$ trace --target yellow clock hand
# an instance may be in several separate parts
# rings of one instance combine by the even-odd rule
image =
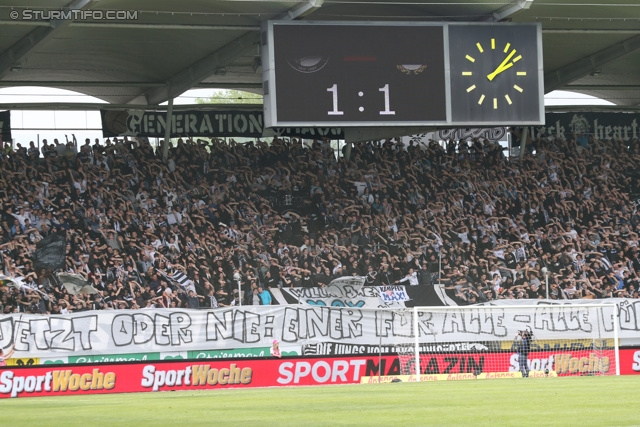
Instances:
[[[495,71],[488,75],[487,76],[488,80],[491,81],[499,74],[512,67],[514,64],[511,62],[502,67],[502,65],[495,70]]]
[[[495,70],[487,76],[488,80],[491,81],[499,74],[506,70],[510,68],[514,65],[513,62],[509,62],[513,56],[516,52],[514,48],[509,54]]]

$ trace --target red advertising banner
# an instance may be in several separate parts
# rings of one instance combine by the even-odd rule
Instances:
[[[402,356],[364,357],[257,359],[226,361],[182,361],[168,362],[164,361],[64,366],[6,367],[0,370],[0,398],[105,393],[140,392],[278,386],[338,384],[360,383],[363,377],[406,375],[413,364],[413,358]],[[495,378],[518,372],[517,355],[511,352],[487,353],[458,353],[421,355],[422,374],[437,375],[443,379],[463,379],[473,375],[495,373],[484,377]],[[569,375],[587,375],[593,372],[615,375],[615,360],[613,349],[595,352],[573,351],[531,353],[529,359],[530,368],[536,371],[553,370],[558,376]],[[640,374],[640,350],[620,350],[621,374]]]
[[[636,349],[626,349],[624,350],[620,350],[620,371],[621,375],[640,375],[640,350]]]

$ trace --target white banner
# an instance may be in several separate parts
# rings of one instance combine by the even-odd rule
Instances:
[[[270,290],[278,302],[287,298],[280,298],[280,293],[286,293],[301,304],[305,304],[315,306],[338,307],[372,308],[401,308],[405,306],[403,302],[410,299],[403,300],[383,299],[381,294],[380,287],[370,286],[363,286],[365,277],[347,277],[346,280],[339,279],[331,282],[331,285],[323,288],[318,287],[314,288],[283,288],[280,290]],[[394,287],[402,290],[406,294],[404,285],[394,286]]]
[[[149,310],[95,311],[56,316],[26,315],[11,315],[0,318],[0,347],[6,349],[15,341],[16,357],[53,357],[87,355],[238,349],[270,346],[273,339],[280,339],[284,345],[303,345],[330,342],[348,345],[362,345],[395,344],[412,342],[412,309],[383,310],[325,307],[302,305],[283,306],[248,306],[210,310],[177,310],[165,309]],[[537,301],[539,305],[537,309],[522,311],[499,306],[494,311],[479,310],[469,311],[457,307],[420,312],[418,325],[421,342],[426,344],[453,342],[501,341],[512,340],[517,331],[530,325],[537,339],[575,339],[600,335],[609,337],[613,328],[613,317],[609,308],[604,306],[588,312],[556,311],[557,302]],[[619,314],[619,333],[622,346],[640,342],[640,300],[617,299]]]
[[[401,286],[379,286],[378,289],[380,296],[380,300],[384,303],[388,303],[409,301],[410,299],[408,295],[404,286],[400,285]]]

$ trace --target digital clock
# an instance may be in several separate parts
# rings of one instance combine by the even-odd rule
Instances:
[[[443,30],[441,25],[398,25],[378,24],[354,26],[333,23],[312,25],[276,22],[272,27],[273,53],[270,64],[265,65],[267,80],[272,79],[270,86],[266,91],[265,110],[267,126],[315,125],[320,126],[368,124],[372,126],[446,122],[446,102]],[[278,96],[271,96],[272,87]]]

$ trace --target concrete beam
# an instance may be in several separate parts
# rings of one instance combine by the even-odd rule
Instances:
[[[640,48],[640,34],[601,50],[593,54],[575,61],[551,72],[545,73],[544,78],[545,85],[544,92],[548,93],[559,89],[563,89],[570,83],[589,74],[594,70],[610,63]]]
[[[152,105],[164,102],[171,98],[174,98],[211,76],[215,71],[229,64],[232,60],[250,50],[255,49],[260,40],[260,32],[249,32],[238,38],[171,77],[164,87],[156,88],[150,90],[145,93],[147,103]]]
[[[289,10],[288,15],[291,20],[295,20],[299,18],[304,17],[312,13],[320,7],[321,7],[325,0],[308,0],[308,1],[300,3]]]
[[[531,6],[534,0],[519,0],[501,12],[497,12],[492,14],[493,20],[499,22],[524,9],[529,9]]]
[[[35,48],[53,36],[55,32],[70,24],[73,20],[57,20],[49,22],[47,26],[39,26],[30,32],[0,55],[0,77],[7,73],[13,67],[18,65],[20,61],[26,58],[28,54],[32,52]],[[90,4],[94,0],[74,0],[63,9],[72,10],[80,10]]]

